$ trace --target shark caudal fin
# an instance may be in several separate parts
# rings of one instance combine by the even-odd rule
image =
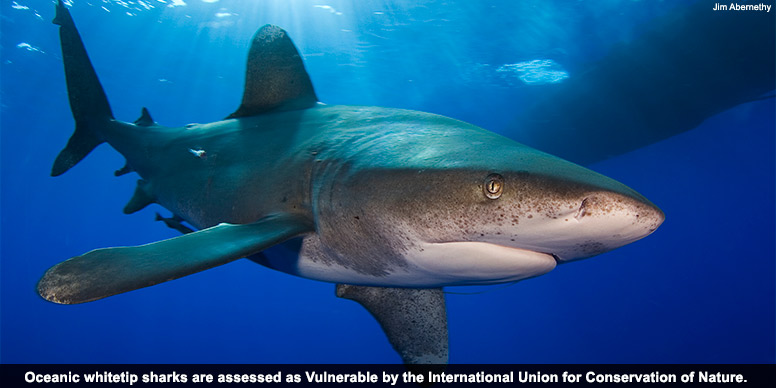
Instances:
[[[105,141],[99,137],[97,129],[113,118],[107,98],[89,58],[69,11],[61,0],[56,5],[56,15],[52,23],[60,26],[60,39],[70,106],[76,125],[75,130],[65,147],[56,158],[51,172],[51,176],[59,176],[78,163],[95,148]]]

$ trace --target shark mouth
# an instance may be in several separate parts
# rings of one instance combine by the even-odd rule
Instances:
[[[429,279],[436,279],[437,285],[466,285],[493,284],[517,281],[542,275],[552,270],[561,261],[558,255],[519,248],[484,242],[450,242],[446,243],[426,243],[419,250],[415,251],[409,259],[424,272]]]

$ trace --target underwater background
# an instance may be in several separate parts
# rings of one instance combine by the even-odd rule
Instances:
[[[63,260],[100,247],[144,244],[178,235],[154,219],[155,212],[170,214],[156,204],[129,216],[121,212],[134,191],[136,175],[112,176],[125,163],[121,155],[103,145],[65,175],[49,177],[52,163],[75,127],[68,104],[52,0],[0,0],[1,144],[0,363],[400,363],[376,321],[359,304],[334,297],[334,285],[289,276],[243,260],[170,282],[81,305],[64,306],[46,302],[35,293],[35,285],[47,268]],[[433,112],[463,120],[520,141],[519,114],[553,86],[578,77],[585,64],[601,59],[620,42],[636,39],[650,22],[693,2],[687,1],[605,1],[536,0],[514,1],[156,0],[70,0],[68,4],[117,119],[133,122],[145,105],[159,124],[170,126],[217,121],[234,111],[241,101],[246,56],[253,32],[268,22],[285,28],[301,52],[319,99],[328,104],[377,105]],[[707,119],[697,128],[637,150],[586,166],[632,187],[663,209],[667,220],[653,235],[612,252],[560,266],[546,275],[509,286],[447,288],[450,363],[776,363],[776,205],[774,99],[745,103]]]

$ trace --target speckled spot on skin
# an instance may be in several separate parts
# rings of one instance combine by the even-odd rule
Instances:
[[[583,257],[587,257],[596,255],[605,252],[610,249],[600,242],[590,240],[592,241],[587,241],[578,245],[578,249],[582,256]]]

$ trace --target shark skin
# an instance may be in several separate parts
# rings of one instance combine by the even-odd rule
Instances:
[[[665,218],[661,210],[635,191],[610,178],[464,122],[425,112],[367,106],[330,106],[319,103],[296,47],[281,28],[267,24],[255,34],[248,59],[245,92],[241,106],[223,121],[172,128],[155,123],[146,109],[135,123],[116,121],[68,9],[59,1],[54,23],[59,25],[69,98],[76,125],[75,132],[53,165],[52,176],[62,175],[103,141],[123,155],[127,162],[121,173],[135,172],[142,178],[124,211],[129,214],[155,202],[172,212],[176,227],[184,221],[198,229],[178,237],[140,246],[97,249],[55,265],[39,280],[38,293],[48,301],[66,304],[83,303],[178,278],[246,257],[273,269],[296,276],[338,284],[336,295],[362,304],[380,323],[394,348],[407,364],[442,364],[448,361],[447,327],[443,286],[510,283],[546,274],[559,264],[594,256],[640,239],[655,231]],[[264,255],[263,250],[281,244],[298,247],[298,258]]]

